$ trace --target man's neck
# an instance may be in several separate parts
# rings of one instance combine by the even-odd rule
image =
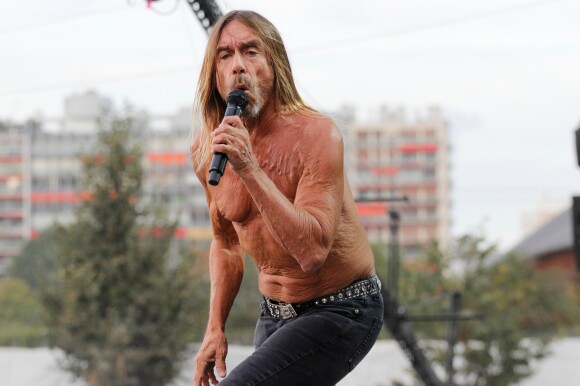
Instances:
[[[261,110],[257,117],[253,118],[243,118],[244,124],[249,133],[253,135],[260,135],[264,134],[269,131],[270,123],[274,120],[277,115],[276,109],[270,101]]]

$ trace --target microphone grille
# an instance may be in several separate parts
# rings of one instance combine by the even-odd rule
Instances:
[[[232,104],[236,106],[239,106],[242,110],[247,106],[248,102],[248,98],[246,94],[243,90],[239,89],[234,89],[236,90],[231,91],[228,96],[227,99],[227,103],[228,105]]]

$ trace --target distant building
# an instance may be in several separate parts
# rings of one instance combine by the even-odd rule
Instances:
[[[450,204],[449,149],[446,124],[437,108],[429,109],[426,116],[411,122],[406,119],[403,111],[383,108],[376,123],[364,125],[356,123],[354,109],[346,106],[337,114],[331,114],[343,134],[345,146],[345,166],[355,197],[380,197],[394,195],[407,195],[410,202],[393,204],[401,214],[401,244],[405,258],[416,256],[421,247],[436,239],[443,248],[448,247],[450,235]],[[81,182],[82,168],[81,156],[92,152],[97,139],[98,128],[97,119],[112,108],[111,102],[93,91],[68,97],[65,103],[65,116],[48,130],[38,129],[2,133],[0,145],[0,263],[17,254],[24,242],[36,236],[56,221],[65,224],[74,220],[74,211],[83,197]],[[188,107],[167,116],[153,116],[137,111],[135,137],[142,142],[144,150],[143,166],[144,172],[142,204],[149,207],[163,204],[170,217],[179,221],[175,239],[206,247],[212,237],[205,193],[191,166],[189,149],[192,112]],[[371,241],[388,241],[388,221],[385,207],[375,208],[362,208],[360,214]]]
[[[97,118],[110,109],[110,102],[93,93],[67,98],[66,114],[58,130],[16,130],[0,133],[0,275],[4,272],[9,259],[19,253],[22,245],[56,222],[67,224],[74,220],[74,212],[83,198],[82,177],[82,155],[91,154],[96,143],[98,131]],[[191,109],[183,109],[170,116],[153,117],[137,112],[135,136],[142,144],[144,152],[143,162],[144,172],[142,204],[148,206],[163,205],[170,218],[180,221],[175,235],[177,240],[187,240],[205,246],[211,238],[210,225],[205,194],[191,167],[189,148],[190,143]],[[156,125],[162,128],[150,127]]]
[[[29,145],[28,136],[19,130],[10,128],[0,132],[0,276],[4,272],[10,258],[19,252],[23,240],[29,238],[30,204],[27,198],[30,192],[29,177]]]
[[[65,110],[62,130],[67,132],[82,133],[94,133],[98,127],[97,119],[113,109],[111,100],[100,95],[93,91],[88,91],[81,94],[75,94],[66,98],[64,104]]]
[[[567,206],[567,202],[562,202],[561,198],[547,196],[543,196],[538,202],[535,208],[529,210],[523,213],[521,217],[521,227],[524,235],[530,234],[538,229],[549,221],[550,221]]]
[[[574,252],[572,208],[568,208],[557,215],[550,221],[541,226],[515,246],[511,251],[512,252],[526,259],[531,259],[539,270],[549,269],[558,269],[566,276],[571,279],[580,280],[580,257],[575,256]]]
[[[347,165],[348,175],[355,198],[363,198],[367,199],[408,196],[408,202],[394,202],[385,204],[359,204],[359,210],[370,241],[389,241],[389,226],[386,211],[389,206],[395,208],[401,217],[399,234],[403,257],[414,258],[419,254],[421,248],[435,239],[443,249],[448,248],[450,241],[451,214],[450,182],[450,164],[448,134],[448,126],[437,107],[428,108],[426,116],[412,121],[408,120],[403,109],[392,109],[382,107],[375,123],[365,124],[354,124],[346,131],[347,139]]]
[[[146,149],[144,160],[144,181],[143,190],[145,198],[152,205],[163,204],[172,218],[177,219],[179,223],[176,236],[181,239],[193,240],[202,244],[208,243],[212,236],[205,192],[193,170],[190,153],[190,142],[191,110],[183,110],[171,118],[171,129],[166,131],[150,131],[145,139]]]

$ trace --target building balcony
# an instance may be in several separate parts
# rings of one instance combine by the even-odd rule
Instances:
[[[24,214],[22,212],[16,211],[4,211],[6,212],[0,211],[0,219],[17,220],[21,220],[24,218]]]
[[[0,192],[0,201],[21,201],[25,198],[24,197],[22,193],[17,194],[15,193],[3,193],[1,190]]]
[[[0,229],[0,240],[10,240],[15,239],[19,240],[23,238],[23,235],[21,230],[16,228],[11,228],[7,229]]]
[[[0,153],[0,164],[5,163],[22,163],[23,159],[24,158],[20,155],[11,155],[13,154],[5,155],[1,155]]]

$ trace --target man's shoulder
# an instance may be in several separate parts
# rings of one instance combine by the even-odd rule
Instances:
[[[305,110],[289,114],[290,118],[299,121],[306,122],[312,124],[330,125],[334,124],[333,120],[328,116],[322,113],[315,110]]]
[[[323,114],[317,112],[313,113],[308,112],[304,114],[292,114],[286,121],[289,125],[290,132],[286,132],[291,138],[292,142],[297,143],[301,152],[305,151],[309,154],[325,154],[330,151],[343,148],[343,138],[335,122],[329,117]]]
[[[314,135],[315,136],[321,136],[328,135],[333,136],[339,134],[339,131],[333,119],[323,114],[316,111],[307,111],[299,113],[294,113],[287,116],[287,120],[293,126],[301,131],[303,135],[308,136]]]

